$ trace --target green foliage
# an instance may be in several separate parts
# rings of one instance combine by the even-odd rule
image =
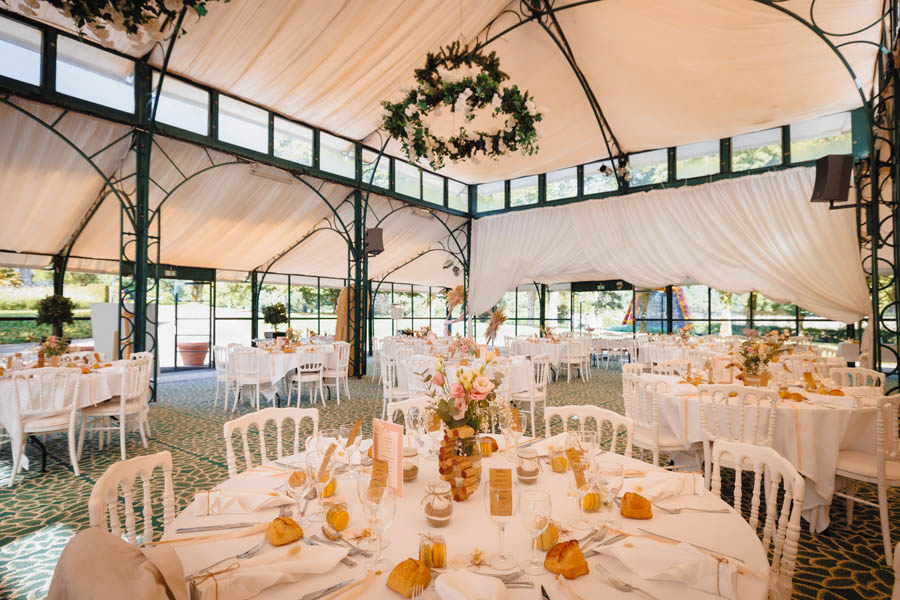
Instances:
[[[9,344],[39,342],[43,338],[53,334],[49,325],[37,325],[33,319],[17,321],[0,321],[0,344]],[[64,333],[66,337],[74,339],[92,338],[92,329],[90,320],[79,320],[64,327]]]
[[[262,309],[264,320],[266,323],[272,325],[277,332],[279,325],[289,322],[286,308],[284,303],[279,302],[274,304],[266,306]]]
[[[175,21],[182,7],[192,9],[199,18],[207,14],[207,3],[216,0],[153,0],[120,2],[105,0],[48,0],[49,3],[64,15],[71,18],[79,30],[89,27],[103,40],[109,36],[107,28],[119,30],[135,36],[142,29],[153,39],[164,39],[160,34],[170,23]],[[37,15],[26,3],[20,3],[18,7],[31,17]]]
[[[17,287],[22,285],[22,281],[17,270],[10,268],[0,268],[0,286],[6,286]]]
[[[65,296],[57,295],[54,295],[43,298],[38,304],[38,309],[36,322],[39,324],[47,324],[52,326],[56,330],[61,331],[64,324],[74,324],[73,311],[75,307],[73,301]]]
[[[782,160],[782,149],[780,144],[738,150],[734,151],[732,157],[732,171],[740,171],[754,169],[781,164]]]

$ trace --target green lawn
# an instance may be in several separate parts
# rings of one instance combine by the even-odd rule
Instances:
[[[38,325],[33,321],[26,318],[35,316],[36,311],[22,310],[0,310],[0,317],[25,317],[25,320],[10,321],[4,320],[0,321],[0,344],[8,344],[38,342],[44,337],[52,333],[51,327],[47,325]],[[73,339],[92,338],[91,320],[76,320],[73,325],[65,325],[63,334]],[[76,309],[74,312],[76,317],[90,317],[90,309]]]

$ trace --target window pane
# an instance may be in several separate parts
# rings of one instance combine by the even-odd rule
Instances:
[[[477,208],[478,212],[482,212],[494,210],[499,210],[505,208],[505,186],[503,181],[480,184],[477,187]]]
[[[167,76],[163,80],[163,86],[160,94],[159,105],[156,115],[157,121],[183,129],[204,135],[208,135],[209,103],[209,94],[200,88]],[[152,84],[154,93],[159,81],[159,74],[154,71]]]
[[[569,198],[577,196],[578,189],[577,168],[573,167],[547,173],[546,178],[546,197],[547,201]]]
[[[114,55],[101,49],[84,44],[63,36],[58,36],[56,88],[61,93],[130,113],[134,113],[134,61]]]
[[[422,172],[423,182],[423,200],[440,205],[443,205],[443,177],[427,172]]]
[[[302,318],[317,317],[318,293],[317,287],[307,285],[303,286],[299,285],[291,285],[290,311],[292,319],[297,318]]]
[[[852,150],[851,129],[851,117],[849,112],[826,116],[790,125],[791,147],[790,145],[791,162],[796,163],[816,159],[829,154],[850,154]]]
[[[644,289],[635,291],[635,298],[631,316],[637,321],[637,331],[654,333],[667,332],[667,316],[666,295],[664,290],[652,290]]]
[[[448,180],[448,206],[451,208],[462,211],[468,211],[468,186],[462,183],[452,180]]]
[[[707,319],[709,311],[709,288],[704,285],[691,285],[689,286],[673,286],[673,292],[674,296],[673,301],[674,319],[683,318],[684,320],[703,319]]]
[[[275,116],[274,121],[274,156],[309,166],[313,165],[313,131],[309,128]]]
[[[538,176],[534,175],[511,180],[510,185],[510,206],[516,206],[535,204],[538,202]]]
[[[349,178],[355,178],[355,147],[354,143],[323,132],[320,132],[320,169]]]
[[[416,198],[421,198],[420,179],[419,170],[416,166],[400,161],[395,161],[396,192]]]
[[[222,141],[264,153],[268,152],[268,113],[264,110],[221,94],[219,98],[218,127],[218,138]]]
[[[362,179],[364,183],[368,183],[385,189],[389,189],[390,179],[390,158],[383,154],[379,160],[378,153],[363,148],[362,153]]]
[[[755,319],[772,318],[779,319],[786,318],[791,320],[795,320],[795,305],[788,303],[784,303],[769,299],[760,294],[756,294],[756,303],[754,311],[754,315]]]
[[[320,291],[321,311],[321,316],[330,315],[328,316],[336,315],[336,306],[338,297],[344,285],[344,281],[339,279],[332,279],[322,278]]]
[[[712,294],[710,311],[712,319],[736,319],[745,320],[749,319],[749,293],[738,294],[713,289]],[[735,334],[740,334],[740,329],[735,329]]]
[[[746,134],[732,138],[732,170],[737,171],[746,170],[781,164],[782,143],[782,128],[774,128],[769,130]]]
[[[607,159],[588,164],[584,166],[584,193],[589,194],[609,192],[617,190],[618,186],[614,173],[612,161]],[[601,172],[602,166],[606,166],[606,173]]]
[[[646,185],[665,182],[668,178],[668,153],[666,149],[657,150],[630,155],[629,160],[631,167],[631,173],[633,178],[630,183],[631,187]]]
[[[676,178],[684,179],[720,173],[720,144],[718,139],[676,147]]]
[[[42,35],[39,30],[5,18],[0,18],[0,75],[19,80],[34,85],[40,85],[41,69],[41,62],[40,58]]]

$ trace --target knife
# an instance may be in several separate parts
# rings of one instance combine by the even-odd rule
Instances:
[[[212,531],[221,530],[243,528],[260,524],[257,522],[241,522],[239,523],[191,527],[181,528],[176,529],[177,534]]]
[[[309,593],[301,597],[300,600],[316,600],[348,585],[354,581],[353,579],[348,579],[321,590]]]
[[[543,600],[551,600],[546,590],[542,584],[541,586],[541,592]]]

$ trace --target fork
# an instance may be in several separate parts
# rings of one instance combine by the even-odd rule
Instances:
[[[229,560],[240,559],[247,559],[254,556],[260,552],[267,542],[267,541],[265,538],[257,545],[242,553],[218,561],[195,573],[194,576],[203,574],[209,571],[214,567]],[[187,576],[186,579],[190,580],[192,576]]]
[[[592,549],[583,553],[586,559],[587,558],[598,555],[599,551],[595,549],[597,548],[613,544],[627,537],[627,534],[620,534],[599,543]]]
[[[651,600],[658,600],[660,599],[645,590],[631,585],[613,574],[600,563],[595,563],[598,568],[602,571],[607,582],[613,587],[620,591],[628,593],[635,592],[640,594]]]
[[[684,511],[689,511],[703,513],[729,513],[730,509],[725,508],[721,509],[708,509],[688,507],[674,507],[670,508],[661,506],[653,502],[653,507],[669,514],[679,514]]]
[[[424,590],[423,586],[419,585],[414,585],[411,591],[411,600],[422,600],[423,598]]]
[[[310,545],[315,546],[321,544],[333,545],[316,538],[312,537],[308,538],[304,538],[306,542]],[[349,558],[349,554],[339,561],[346,566],[352,568],[358,564],[356,562]]]

